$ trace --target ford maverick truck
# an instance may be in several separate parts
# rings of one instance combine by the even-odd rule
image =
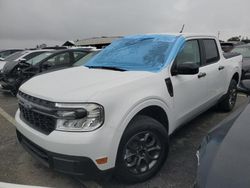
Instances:
[[[169,136],[179,127],[216,104],[221,110],[228,111],[233,110],[237,97],[237,85],[241,77],[242,61],[242,55],[223,56],[219,41],[216,37],[208,35],[184,34],[177,34],[151,34],[127,36],[115,41],[83,66],[58,71],[34,77],[21,86],[18,93],[19,107],[15,117],[17,122],[16,126],[18,139],[25,149],[47,166],[57,171],[74,175],[85,175],[104,174],[111,171],[116,177],[125,182],[138,182],[147,180],[158,172],[167,158],[169,146]]]

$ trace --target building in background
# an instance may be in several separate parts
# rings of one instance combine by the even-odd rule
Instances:
[[[76,46],[95,46],[95,47],[100,49],[105,47],[115,40],[116,40],[122,37],[120,36],[116,36],[108,37],[102,36],[104,37],[97,37],[85,39],[78,40],[74,42]]]

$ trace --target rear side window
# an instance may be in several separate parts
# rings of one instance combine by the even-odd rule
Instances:
[[[206,64],[214,63],[218,61],[220,59],[218,50],[217,45],[215,40],[211,39],[205,39],[204,41],[203,39],[204,48],[205,52]]]
[[[75,51],[77,52],[73,52],[74,57],[75,61],[74,62],[78,61],[80,59],[86,55],[87,53],[88,52],[83,52]]]
[[[42,63],[47,64],[48,64],[52,66],[59,66],[67,64],[71,63],[70,62],[70,57],[69,52],[63,52],[65,53],[61,53],[54,56],[50,58],[45,62]]]

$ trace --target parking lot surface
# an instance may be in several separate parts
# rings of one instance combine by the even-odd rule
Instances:
[[[143,183],[132,185],[125,185],[118,182],[114,179],[98,181],[87,179],[81,179],[61,174],[53,171],[45,167],[33,158],[17,143],[15,133],[14,120],[14,116],[17,109],[17,99],[9,94],[0,92],[0,182],[4,182],[40,186],[67,188],[73,187],[100,188],[146,188],[144,187],[153,188],[185,188],[192,187],[196,174],[197,163],[195,153],[203,137],[222,120],[231,113],[223,113],[213,108],[202,114],[198,117],[181,128],[172,135],[170,141],[170,150],[169,157],[159,173],[155,177],[148,181]],[[247,102],[247,98],[243,96],[239,96],[236,106],[234,109],[235,110],[241,105]]]

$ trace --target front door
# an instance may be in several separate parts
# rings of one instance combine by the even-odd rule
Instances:
[[[208,99],[207,88],[207,82],[205,72],[205,67],[200,67],[199,74],[193,75],[176,75],[171,77],[173,87],[174,95],[174,105],[175,119],[177,120],[176,124],[177,126],[185,122],[204,109],[204,105]],[[195,63],[201,66],[202,62],[201,53],[201,46],[198,40],[190,40],[185,43],[184,47],[177,56],[173,66],[178,66],[178,64],[191,63]]]

